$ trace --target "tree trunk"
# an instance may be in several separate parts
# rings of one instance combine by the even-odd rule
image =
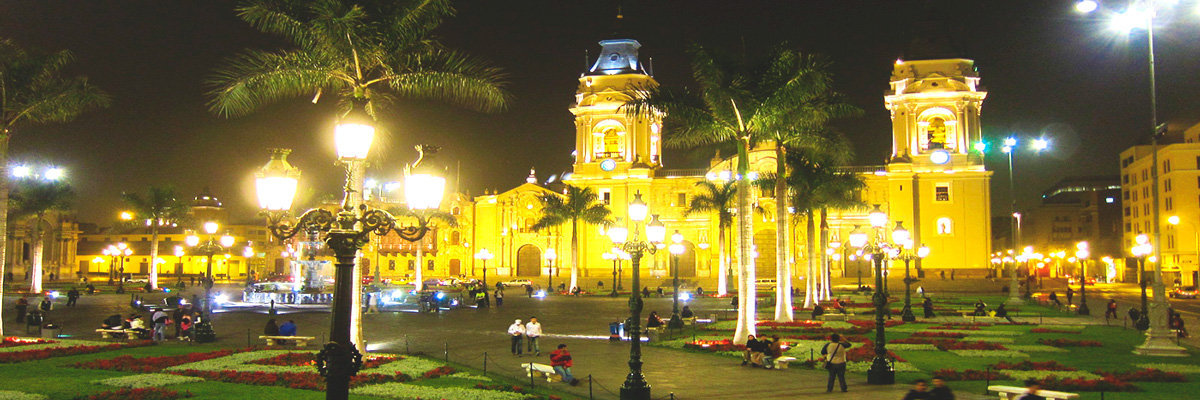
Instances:
[[[809,211],[806,216],[806,221],[807,227],[805,240],[806,242],[806,291],[804,308],[812,308],[819,300],[816,295],[817,288],[819,279],[816,274],[815,259],[818,257],[814,254],[815,250],[816,231],[814,213]]]
[[[423,280],[422,275],[423,265],[423,244],[419,240],[417,243],[416,258],[416,265],[414,269],[414,291],[420,292],[423,288]]]
[[[788,216],[785,175],[786,177],[785,150],[781,143],[776,142],[775,148],[776,166],[776,176],[774,188],[776,223],[776,289],[775,322],[792,322],[794,317],[792,307],[791,265],[788,261]]]
[[[819,293],[821,300],[831,300],[830,279],[830,268],[829,255],[827,251],[827,247],[829,238],[829,226],[827,220],[827,209],[823,208],[819,211],[821,220],[820,225],[820,237],[819,248],[821,285]]]
[[[158,289],[158,259],[159,249],[158,220],[154,220],[151,225],[151,236],[150,263],[149,278],[148,280],[153,289]]]
[[[578,286],[579,269],[578,242],[578,221],[573,219],[572,223],[571,254],[572,259],[570,284],[568,289],[571,290]]]
[[[740,284],[745,290],[739,291],[739,319],[733,342],[738,343],[745,343],[749,335],[756,335],[756,296],[754,259],[751,255],[753,212],[750,202],[750,187],[748,178],[749,166],[748,156],[749,150],[749,141],[747,137],[739,138],[738,149],[738,215]]]
[[[41,236],[40,224],[42,220],[43,214],[39,213],[35,215],[30,232],[31,249],[30,260],[31,274],[30,272],[31,288],[31,294],[40,295],[43,288],[42,271],[42,260],[43,242]]]
[[[9,187],[8,146],[11,135],[5,130],[0,128],[0,298],[2,298],[6,283],[5,278],[8,270],[6,249],[7,247],[7,233],[9,194]],[[3,316],[3,311],[4,307],[0,307],[0,321],[4,321]],[[4,336],[3,327],[3,323],[0,323],[0,337]]]
[[[720,224],[719,223],[718,244],[719,259],[718,272],[718,281],[717,294],[720,296],[728,295],[728,270],[729,266],[726,259],[727,255],[726,250],[726,227]]]

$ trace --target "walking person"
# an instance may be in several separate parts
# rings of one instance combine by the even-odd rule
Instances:
[[[1073,303],[1073,299],[1074,293],[1073,289],[1069,286],[1068,285],[1066,292],[1066,297],[1068,306],[1072,305]]]
[[[577,385],[579,381],[572,376],[570,368],[573,366],[573,359],[567,348],[567,344],[559,344],[556,349],[550,353],[551,365],[557,374],[562,377],[562,382],[569,384],[573,386]]]
[[[928,385],[926,381],[922,379],[918,379],[913,382],[913,388],[904,396],[902,400],[923,400],[930,399],[930,393],[928,390]]]
[[[835,378],[839,381],[841,391],[846,393],[847,387],[845,379],[846,365],[846,352],[851,345],[838,334],[835,333],[830,335],[830,342],[824,345],[820,353],[826,356],[825,367],[828,371],[827,392],[832,392]]]
[[[163,341],[165,338],[165,332],[166,326],[170,319],[168,315],[161,309],[155,309],[151,316],[151,320],[153,323],[152,339],[155,341]]]
[[[540,356],[540,349],[538,340],[542,334],[542,326],[535,316],[531,316],[529,321],[525,326],[525,333],[528,345],[527,351],[536,355],[534,356]]]
[[[511,351],[514,356],[521,356],[523,348],[522,344],[525,333],[525,328],[520,319],[516,319],[514,323],[508,327],[507,333],[510,337],[511,343]]]
[[[77,301],[81,295],[79,291],[73,286],[67,293],[68,300],[67,305],[69,307],[74,307]]]
[[[1111,315],[1111,318],[1116,319],[1118,318],[1117,311],[1117,304],[1114,299],[1110,299],[1106,306],[1106,310],[1105,317],[1106,321]]]
[[[932,318],[935,316],[932,299],[926,296],[923,300],[922,305],[924,316],[924,318]]]
[[[501,289],[499,289],[495,291],[495,295],[494,295],[497,307],[499,307],[503,305],[504,291]]]
[[[933,387],[930,391],[930,400],[955,400],[955,397],[950,388],[947,386],[944,378],[940,376],[933,376],[932,381]]]

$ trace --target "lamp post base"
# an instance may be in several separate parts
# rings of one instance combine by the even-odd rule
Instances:
[[[682,319],[678,314],[674,314],[670,319],[667,324],[668,328],[673,329],[682,329],[684,325]]]
[[[877,356],[873,361],[871,366],[867,373],[867,380],[868,384],[877,385],[890,385],[895,383],[895,371],[891,368],[886,359]]]
[[[1168,329],[1149,329],[1146,335],[1146,342],[1134,349],[1133,353],[1138,355],[1164,357],[1185,357],[1189,355],[1186,349],[1180,346],[1175,344],[1172,340],[1174,333]]]
[[[1020,295],[1012,294],[1005,302],[1006,305],[1021,305],[1025,304],[1025,301],[1018,296]]]
[[[646,386],[638,387],[623,387],[620,388],[620,400],[651,400],[651,392],[650,387]]]
[[[912,322],[916,321],[916,317],[911,308],[911,304],[906,304],[903,308],[901,317],[902,321],[907,322]]]
[[[1086,300],[1083,300],[1077,310],[1077,314],[1080,315],[1090,315],[1090,310],[1086,302]]]

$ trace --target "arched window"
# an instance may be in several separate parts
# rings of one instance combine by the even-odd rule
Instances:
[[[927,149],[945,149],[947,142],[947,129],[945,120],[939,117],[935,117],[930,120],[926,132],[926,140],[928,144]]]
[[[458,206],[452,208],[451,214],[456,216],[461,214],[461,210]]]
[[[593,139],[593,155],[596,161],[610,158],[620,160],[624,160],[626,154],[625,137],[626,133],[625,128],[621,123],[615,120],[605,120],[595,125],[592,131]]]
[[[935,107],[923,111],[918,118],[918,125],[916,141],[921,151],[926,151],[942,149],[953,151],[957,149],[959,144],[956,134],[957,121],[953,112],[947,108]]]
[[[450,237],[450,245],[459,245],[461,241],[461,232],[457,231],[452,231]]]
[[[937,220],[936,225],[938,235],[953,235],[953,222],[951,218],[947,217],[942,217]]]

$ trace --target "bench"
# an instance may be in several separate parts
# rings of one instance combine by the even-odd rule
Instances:
[[[852,314],[829,313],[818,315],[816,319],[820,321],[847,321]]]
[[[682,319],[684,326],[691,326],[695,324],[697,319],[694,315],[693,317],[686,318],[682,318]]]
[[[1010,386],[993,385],[986,388],[991,392],[998,392],[1000,400],[1009,400],[1014,399],[1028,392],[1027,388]],[[1078,399],[1080,394],[1045,390],[1039,390],[1037,394],[1048,399]]]
[[[290,342],[294,342],[297,347],[305,347],[308,341],[315,340],[315,337],[291,336],[259,336],[259,339],[265,339],[267,346],[286,345]]]
[[[537,376],[534,374],[539,374],[545,378],[548,382],[552,382],[556,379],[561,380],[561,376],[556,373],[551,365],[537,363],[525,363],[521,366],[527,371],[528,376],[532,377]]]
[[[130,329],[96,329],[95,332],[100,333],[102,339],[126,339],[137,336],[137,331]]]
[[[798,360],[794,357],[787,356],[783,356],[774,359],[773,361],[775,369],[788,369],[789,363]]]

